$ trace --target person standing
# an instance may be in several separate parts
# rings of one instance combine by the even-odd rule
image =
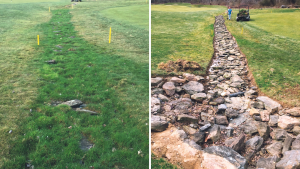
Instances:
[[[231,17],[232,12],[233,14],[231,7],[228,7],[228,12],[227,10],[228,16],[227,20],[228,18],[230,21]]]

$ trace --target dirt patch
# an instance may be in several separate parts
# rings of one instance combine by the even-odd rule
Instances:
[[[168,72],[189,72],[199,70],[203,70],[203,69],[197,62],[184,60],[180,59],[176,60],[178,61],[171,61],[171,60],[166,63],[161,62],[158,66],[159,69],[164,70]]]

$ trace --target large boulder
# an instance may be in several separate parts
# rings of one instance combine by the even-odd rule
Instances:
[[[276,164],[276,168],[279,169],[296,169],[300,168],[300,150],[290,150],[292,151],[287,151],[283,154],[283,158]]]
[[[281,105],[275,101],[269,98],[269,97],[264,96],[261,96],[257,97],[257,100],[263,102],[265,106],[265,108],[271,112],[272,113],[270,114],[275,113],[281,108]]]
[[[185,92],[191,95],[198,93],[200,93],[204,91],[204,86],[200,83],[195,81],[191,81],[187,83],[188,84],[183,85],[183,90],[184,88]]]
[[[293,131],[292,130],[296,124],[297,125],[299,126],[300,125],[300,121],[296,118],[290,117],[291,116],[282,115],[284,116],[280,116],[278,120],[278,126],[282,129],[289,131]]]
[[[220,168],[227,169],[244,169],[247,167],[246,163],[246,159],[238,153],[231,148],[224,146],[213,146],[206,148],[203,150],[204,152],[202,155],[202,167],[204,168],[211,169],[215,169],[217,168],[222,169]]]

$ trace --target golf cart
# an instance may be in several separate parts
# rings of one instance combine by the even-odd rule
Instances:
[[[238,12],[236,20],[239,21],[249,21],[250,20],[249,7],[248,5],[240,5],[239,8],[239,14]],[[240,9],[243,7],[248,7],[248,10],[244,9]]]
[[[75,2],[73,1],[77,2],[81,2],[81,0],[71,0],[71,2]]]

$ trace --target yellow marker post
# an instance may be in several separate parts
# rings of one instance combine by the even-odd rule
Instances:
[[[213,35],[213,30],[211,30],[211,35]]]
[[[50,6],[49,8],[49,13],[50,11]]]
[[[72,5],[72,10],[73,8],[73,3]]]
[[[110,26],[109,38],[109,44],[111,41],[111,28]]]
[[[37,42],[39,46],[39,35],[37,35]]]
[[[241,34],[243,34],[243,26],[242,29]]]

